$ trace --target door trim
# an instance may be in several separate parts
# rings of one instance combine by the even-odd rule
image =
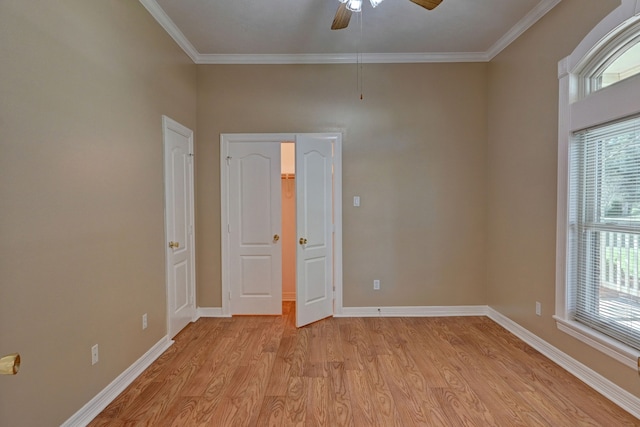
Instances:
[[[163,168],[164,190],[164,238],[165,264],[166,318],[166,331],[171,339],[176,333],[171,332],[171,315],[169,279],[170,269],[167,243],[169,239],[168,232],[167,203],[168,203],[167,186],[166,151],[166,139],[167,131],[170,130],[180,134],[189,139],[189,147],[192,154],[194,149],[194,138],[192,130],[184,126],[167,116],[163,115],[162,120],[163,144]],[[195,246],[195,199],[194,162],[191,162],[189,170],[189,189],[191,209],[190,208],[191,237],[189,241],[191,257],[189,265],[191,276],[191,280],[188,288],[192,322],[196,320],[197,313],[195,297],[196,289],[196,268],[195,263],[196,257]]]
[[[295,142],[297,133],[268,133],[264,134],[220,134],[220,173],[221,239],[221,268],[222,316],[231,316],[230,297],[229,248],[230,241],[228,232],[229,216],[228,198],[229,194],[229,188],[227,162],[229,144],[235,142]],[[336,139],[334,158],[334,245],[334,315],[341,315],[343,308],[343,294],[342,290],[343,284],[342,243],[342,133],[332,132],[324,133],[309,133],[313,135],[340,136]]]

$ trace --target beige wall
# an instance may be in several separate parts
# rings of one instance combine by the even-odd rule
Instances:
[[[555,259],[557,160],[558,92],[557,62],[571,53],[584,36],[605,16],[618,5],[620,1],[608,0],[564,0],[537,24],[492,61],[489,66],[488,103],[488,222],[487,231],[488,277],[487,281],[488,303],[494,308],[561,350],[592,368],[636,395],[640,397],[640,382],[635,372],[559,331],[552,317],[555,307]],[[542,317],[535,316],[535,301],[542,302]]]
[[[360,100],[356,85],[356,65],[198,65],[197,211],[198,247],[198,304],[204,306],[221,306],[220,246],[219,137],[221,133],[302,132],[343,131],[343,176],[344,306],[456,305],[485,304],[485,238],[486,64],[364,64],[364,99]],[[355,194],[361,196],[361,207],[355,209],[350,201]],[[382,290],[373,292],[372,279],[381,279]]]
[[[0,426],[54,426],[64,422],[166,334],[164,252],[162,114],[166,114],[195,130],[196,67],[136,0],[93,1],[67,0],[62,2],[5,0],[0,2],[0,231],[0,355],[20,351],[23,362],[19,375],[0,377]],[[101,362],[92,367],[89,348],[98,342]],[[149,329],[141,331],[141,314],[149,315]]]

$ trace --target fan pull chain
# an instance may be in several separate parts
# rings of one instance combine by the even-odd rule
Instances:
[[[360,30],[360,34],[358,43],[357,62],[357,84],[360,91],[360,100],[363,100],[363,74],[362,51],[363,29],[363,12],[364,8],[362,8],[359,15]]]

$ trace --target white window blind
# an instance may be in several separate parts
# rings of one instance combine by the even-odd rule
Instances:
[[[627,119],[574,133],[570,151],[568,253],[567,259],[569,312],[571,318],[639,350],[640,344],[640,116]]]

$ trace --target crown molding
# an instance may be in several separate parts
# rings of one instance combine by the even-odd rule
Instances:
[[[332,54],[200,54],[155,0],[139,0],[148,11],[173,39],[196,64],[347,64],[360,62],[365,63],[442,63],[465,62],[488,62],[508,46],[558,4],[562,0],[543,0],[493,45],[485,52],[402,53],[365,53],[358,56],[352,53]]]
[[[472,53],[389,53],[361,54],[359,60],[357,54],[199,54],[194,62],[198,64],[334,64],[367,63],[428,63],[477,62],[484,62],[488,61],[486,54],[470,52]]]
[[[489,61],[495,57],[513,42],[521,35],[532,26],[558,4],[559,4],[561,0],[541,0],[539,4],[526,15],[493,45],[486,53]]]
[[[200,54],[186,37],[158,4],[155,0],[139,0],[140,2],[162,27],[194,62],[198,64],[198,58]]]

